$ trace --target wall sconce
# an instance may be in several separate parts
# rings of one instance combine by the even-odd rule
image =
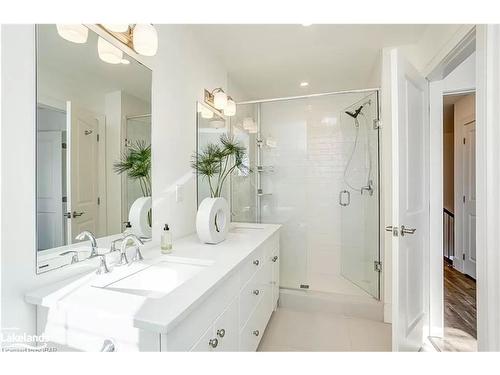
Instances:
[[[119,41],[135,51],[139,54],[145,56],[154,56],[158,48],[158,35],[154,26],[150,24],[137,24],[133,25],[123,24],[98,24],[98,26]],[[86,43],[88,35],[88,29],[83,25],[78,25],[58,24],[57,27],[58,34],[63,38],[74,43]],[[115,51],[116,58],[111,57],[110,59],[104,58],[99,54],[102,60],[113,64],[117,64],[117,54]],[[110,50],[107,45],[106,49]]]
[[[224,92],[223,88],[217,88],[211,91],[211,92],[205,89],[204,92],[204,99],[205,103],[211,107],[220,115],[224,115],[229,117],[236,115],[236,104],[234,100]]]

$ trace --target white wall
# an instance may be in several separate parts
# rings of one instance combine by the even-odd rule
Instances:
[[[69,267],[39,275],[35,274],[35,66],[34,25],[2,25],[2,102],[1,177],[2,181],[1,240],[1,327],[18,327],[21,332],[35,333],[35,307],[25,303],[23,298],[25,292],[67,277],[78,272],[85,272],[96,266],[90,265],[77,269]],[[195,147],[195,131],[196,101],[202,99],[202,88],[226,87],[226,71],[198,44],[183,26],[158,26],[160,44],[158,55],[150,61],[153,67],[153,187],[155,224],[152,235],[159,240],[159,228],[165,221],[170,224],[175,238],[194,231],[196,204],[194,176],[189,166],[190,157]],[[175,183],[184,184],[184,200],[175,204]]]
[[[196,138],[196,101],[202,101],[204,88],[210,89],[227,86],[227,75],[225,70],[216,59],[210,57],[210,52],[197,42],[186,26],[175,25],[159,25],[159,51],[153,61],[152,136],[153,190],[153,238],[159,240],[160,230],[165,223],[169,224],[174,238],[191,233],[195,230],[196,200],[196,178],[190,167],[191,156],[195,152]],[[181,190],[182,201],[176,202],[176,186]]]

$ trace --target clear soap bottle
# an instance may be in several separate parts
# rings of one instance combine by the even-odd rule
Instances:
[[[161,250],[162,254],[168,254],[172,252],[172,239],[171,232],[170,232],[168,224],[165,224],[161,237]]]

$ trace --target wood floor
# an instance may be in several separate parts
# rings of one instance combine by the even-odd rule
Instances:
[[[444,320],[445,330],[443,339],[433,338],[432,342],[441,351],[477,351],[477,329],[476,306],[476,284],[475,280],[461,273],[445,262],[444,269]]]

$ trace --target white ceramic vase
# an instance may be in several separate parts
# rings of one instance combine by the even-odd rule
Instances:
[[[220,198],[205,198],[199,206],[196,218],[196,228],[199,239],[203,242],[210,244],[216,244],[225,240],[229,229],[230,217],[229,206],[225,198],[218,197]]]

